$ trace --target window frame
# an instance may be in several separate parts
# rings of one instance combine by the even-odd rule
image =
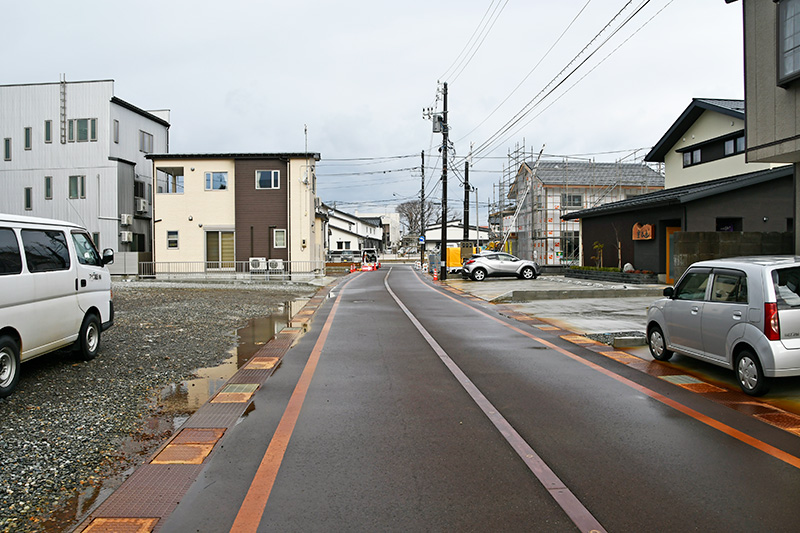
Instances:
[[[179,230],[166,230],[166,250],[179,250]],[[174,240],[174,245],[172,244]]]
[[[119,144],[119,120],[114,118],[113,123],[113,141],[115,144]]]
[[[68,195],[69,199],[86,199],[85,175],[70,175],[69,178],[69,186]],[[76,185],[76,196],[72,196],[72,181],[74,177],[77,180]]]
[[[45,182],[44,187],[44,200],[52,200],[53,198],[52,180],[52,176],[45,176],[44,179]]]
[[[204,182],[205,191],[224,191],[228,190],[229,179],[228,178],[228,171],[206,171],[204,174],[205,181]],[[225,174],[225,179],[224,186],[220,188],[214,188],[214,174]]]
[[[280,189],[280,170],[255,170],[255,186],[256,190],[271,190]],[[269,179],[271,186],[267,187],[261,187],[259,178],[260,173],[269,173],[272,175]]]
[[[279,249],[283,249],[287,248],[288,244],[288,237],[286,229],[275,228],[273,231],[273,248]],[[283,244],[281,245],[278,244],[278,236],[280,233],[283,237]],[[349,244],[349,241],[345,241],[345,242]]]
[[[52,143],[52,120],[44,120],[44,143],[48,144]]]
[[[145,153],[153,153],[153,135],[143,130],[139,130],[139,151]]]
[[[4,161],[11,161],[12,159],[12,139],[9,137],[5,138],[4,139]]]
[[[0,227],[0,276],[9,275],[17,275],[22,273],[22,256],[20,247],[20,243],[14,230],[9,227]]]
[[[33,135],[32,131],[32,127],[24,127],[24,150],[28,151],[32,150],[32,137]]]
[[[24,187],[24,208],[27,212],[33,210],[33,187]]]
[[[791,73],[785,74],[783,72],[784,59],[786,55],[786,51],[783,46],[785,39],[783,31],[785,27],[785,10],[790,3],[795,3],[796,13],[793,15],[794,21],[798,23],[798,28],[793,35],[797,43],[791,50],[800,54],[800,0],[777,0],[776,17],[776,82],[778,86],[785,87],[800,77],[800,57],[798,57],[798,64]]]

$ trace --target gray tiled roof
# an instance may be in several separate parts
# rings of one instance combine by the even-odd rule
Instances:
[[[793,175],[793,165],[787,165],[772,169],[764,170],[677,187],[662,190],[629,198],[588,209],[571,212],[563,216],[562,219],[580,219],[620,212],[631,211],[653,208],[673,204],[683,204],[703,198]]]
[[[632,186],[664,187],[664,177],[647,165],[632,163],[611,163],[580,161],[561,161],[541,160],[537,172],[537,178],[546,185],[597,186],[617,185]],[[533,161],[525,164],[532,169],[534,165]]]

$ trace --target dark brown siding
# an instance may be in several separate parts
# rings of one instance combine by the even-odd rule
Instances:
[[[236,159],[235,164],[235,215],[236,237],[236,260],[245,261],[250,257],[261,257],[288,260],[288,248],[275,248],[272,236],[272,229],[287,229],[287,247],[289,242],[288,227],[288,162],[277,159]],[[278,170],[280,174],[280,189],[255,189],[255,170]]]

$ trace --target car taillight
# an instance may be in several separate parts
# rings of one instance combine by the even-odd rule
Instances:
[[[780,329],[778,316],[777,303],[764,303],[764,332],[768,340],[780,340]]]
[[[475,260],[474,259],[470,259],[468,260],[467,260],[465,264],[471,264],[475,262]]]

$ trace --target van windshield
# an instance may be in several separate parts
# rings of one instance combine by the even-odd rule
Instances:
[[[772,272],[772,277],[776,295],[778,309],[800,308],[800,267],[790,267],[792,268],[777,269]]]

